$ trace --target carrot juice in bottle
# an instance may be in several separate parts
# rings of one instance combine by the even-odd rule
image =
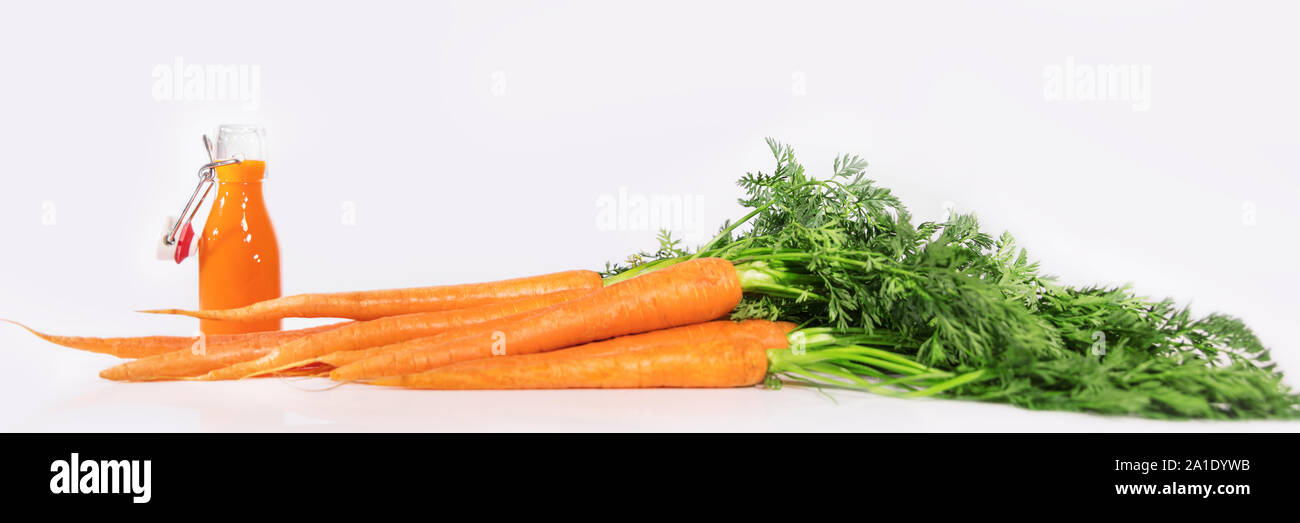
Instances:
[[[240,307],[264,300],[279,297],[281,293],[279,252],[276,236],[263,199],[263,182],[266,172],[264,132],[260,127],[248,125],[223,125],[219,130],[216,147],[216,157],[220,159],[239,159],[238,163],[215,167],[216,193],[202,233],[198,239],[196,251],[199,264],[199,293],[200,309],[208,310]],[[280,329],[280,319],[245,322],[201,320],[201,330],[206,334],[230,334]]]

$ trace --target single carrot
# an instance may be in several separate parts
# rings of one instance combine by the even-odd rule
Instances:
[[[703,322],[724,316],[740,302],[742,292],[738,273],[730,262],[716,258],[698,258],[614,284],[573,300],[528,313],[451,331],[417,342],[405,342],[388,351],[338,368],[331,372],[331,379],[347,381],[415,373],[460,361],[510,354],[522,354],[548,351],[613,337]]]
[[[271,352],[288,340],[329,333],[334,329],[345,328],[357,322],[343,322],[343,323],[287,332],[296,332],[296,336],[265,337],[197,345],[171,352],[143,357],[111,367],[100,372],[100,378],[118,381],[144,381],[178,379],[199,376],[210,371],[241,362],[255,359]]]
[[[383,345],[434,334],[458,327],[473,325],[549,306],[589,294],[589,290],[569,290],[544,295],[522,298],[465,309],[399,315],[358,322],[343,328],[293,340],[253,360],[215,369],[203,378],[208,380],[237,379],[311,363],[317,357],[337,351],[350,351],[367,347]]]
[[[611,356],[645,350],[662,345],[674,345],[751,338],[767,349],[786,349],[789,345],[787,338],[796,325],[787,321],[748,320],[742,321],[720,320],[618,337],[545,353],[523,354],[496,358],[474,359],[424,371],[425,375],[467,375],[471,373],[486,375],[496,375],[502,379],[498,384],[505,384],[522,376],[527,380],[532,376],[544,376],[562,372],[566,362]]]
[[[140,311],[149,313],[182,315],[211,320],[246,321],[265,320],[289,317],[333,317],[366,320],[409,313],[440,311],[475,307],[517,298],[543,295],[568,290],[594,290],[602,287],[603,283],[598,273],[582,270],[574,270],[543,275],[482,283],[382,290],[333,293],[303,294],[272,299],[237,308],[218,310],[203,310],[161,309]]]
[[[740,334],[745,334],[765,339],[781,340],[772,346],[785,346],[784,336],[793,330],[794,324],[787,322],[775,322],[763,320],[746,320],[739,322],[728,320],[719,320],[619,337],[594,343],[607,347],[622,346],[619,344],[650,344],[665,341],[672,341],[680,337],[690,337],[697,340],[710,339]],[[409,340],[398,344],[374,347],[360,350],[334,352],[318,358],[316,361],[336,367],[340,367],[388,352],[394,352],[410,348],[417,348],[431,341],[426,338]],[[485,360],[467,360],[471,361],[487,361]],[[501,358],[489,358],[496,360]]]
[[[529,354],[463,362],[415,374],[378,379],[373,384],[413,388],[455,390],[480,389],[554,389],[579,388],[738,387],[761,383],[768,372],[767,343],[758,338],[742,335],[698,341],[683,337],[674,342],[633,346],[616,350],[590,345],[544,353]]]
[[[112,355],[122,358],[141,358],[189,349],[199,342],[199,337],[195,336],[96,337],[64,336],[43,333],[16,321],[0,319],[18,326],[47,341],[62,346],[92,352]],[[301,329],[281,331],[268,331],[240,334],[225,334],[204,336],[204,343],[210,345],[219,345],[229,343],[263,344],[287,340],[306,335],[325,331],[338,327],[344,323],[338,323]]]
[[[235,363],[259,357],[274,350],[274,346],[251,346],[237,343],[237,345],[213,346],[206,352],[198,353],[187,349],[133,360],[105,369],[98,374],[101,378],[117,381],[147,381],[180,379],[198,376],[210,371]]]
[[[771,388],[780,388],[783,378],[809,385],[864,390],[897,397],[929,397],[985,378],[985,369],[958,374],[928,367],[885,347],[871,346],[885,340],[866,333],[836,333],[820,329],[797,331],[801,336],[796,340],[790,323],[759,322],[728,329],[711,329],[705,324],[617,338],[556,351],[463,361],[417,373],[370,380],[369,384],[427,389],[546,389],[573,388],[730,387],[756,385],[768,377]]]

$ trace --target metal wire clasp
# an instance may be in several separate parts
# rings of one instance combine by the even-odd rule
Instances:
[[[210,139],[205,134],[202,139],[210,161],[199,168],[198,175],[199,181],[189,199],[180,213],[177,221],[172,225],[171,230],[163,237],[163,243],[168,246],[175,245],[178,240],[177,236],[183,225],[187,225],[193,220],[194,216],[209,192],[215,179],[215,168],[227,165],[242,163],[242,158],[225,159],[217,161],[212,158],[213,153]]]

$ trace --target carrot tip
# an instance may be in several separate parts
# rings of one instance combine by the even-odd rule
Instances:
[[[191,317],[203,319],[212,319],[207,317],[208,315],[204,314],[204,311],[194,311],[182,309],[147,309],[134,311],[139,313],[169,315],[175,315]]]
[[[24,324],[17,321],[8,319],[0,318],[0,321],[12,324],[33,333],[36,333],[36,331],[30,327],[29,327]]]
[[[57,344],[64,345],[55,339],[55,337],[42,332],[17,321],[0,318],[0,321],[6,322],[19,327],[40,338]]]

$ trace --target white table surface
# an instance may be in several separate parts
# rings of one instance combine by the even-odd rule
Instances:
[[[27,360],[22,367],[8,367],[19,376],[0,385],[5,400],[0,415],[0,429],[7,431],[242,432],[377,432],[676,431],[881,432],[904,431],[941,432],[989,431],[994,432],[1122,431],[1143,432],[1292,432],[1300,430],[1300,422],[1170,422],[1069,413],[1030,411],[1004,405],[945,400],[904,400],[839,390],[825,395],[811,389],[790,386],[776,392],[762,389],[684,390],[477,391],[408,391],[349,384],[323,391],[333,383],[323,379],[267,379],[213,383],[187,382],[117,383],[99,379],[96,372],[118,361],[110,356],[82,353],[45,343],[12,326],[0,325],[0,345],[5,360]]]

